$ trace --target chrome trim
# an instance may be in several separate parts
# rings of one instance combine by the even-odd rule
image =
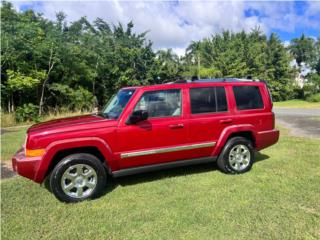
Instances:
[[[141,156],[157,154],[163,153],[174,152],[178,151],[195,149],[200,148],[211,147],[215,146],[216,142],[205,142],[207,143],[202,143],[186,145],[174,147],[170,147],[158,149],[149,150],[132,152],[127,153],[123,153],[119,156],[121,156],[121,158],[125,158]]]

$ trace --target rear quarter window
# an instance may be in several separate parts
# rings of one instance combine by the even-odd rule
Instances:
[[[258,86],[234,86],[233,89],[234,94],[236,102],[237,108],[239,110],[261,109],[265,107],[264,106],[260,90]]]

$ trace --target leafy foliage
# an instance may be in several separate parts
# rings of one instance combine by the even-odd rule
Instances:
[[[18,107],[15,112],[15,118],[17,122],[33,121],[37,121],[39,120],[38,113],[38,106],[35,105],[31,103],[27,104],[23,104],[23,106]]]
[[[313,38],[307,37],[303,34],[302,35],[300,38],[296,38],[292,39],[291,44],[289,48],[291,53],[292,53],[296,60],[300,67],[302,62],[309,63],[310,63],[315,60],[313,59],[315,58],[314,47],[315,42]]]
[[[255,78],[265,79],[268,83],[275,101],[290,99],[293,95],[293,83],[294,73],[290,67],[291,57],[276,34],[272,33],[268,39],[258,28],[249,33],[241,32],[237,33],[233,33],[226,31],[220,35],[218,34],[199,42],[193,42],[188,47],[185,61],[189,66],[189,72],[186,72],[187,76],[190,77],[190,73],[202,78],[206,77],[210,78],[215,77],[244,77],[251,76]]]
[[[316,93],[318,94],[310,95],[309,98],[308,96],[306,100],[309,102],[320,102],[320,93]]]
[[[259,29],[255,29],[248,33],[243,31],[236,33],[225,31],[200,41],[192,42],[186,49],[185,55],[181,57],[173,53],[171,49],[154,51],[152,47],[152,42],[147,40],[147,32],[138,33],[134,32],[134,25],[131,21],[126,25],[112,25],[99,18],[92,22],[83,17],[71,23],[66,22],[66,15],[62,12],[57,13],[55,21],[49,20],[31,10],[18,13],[9,2],[2,2],[1,9],[1,79],[2,109],[14,112],[15,108],[30,103],[39,106],[39,114],[57,109],[78,110],[89,110],[98,105],[102,105],[120,88],[126,86],[164,83],[184,78],[245,77],[250,76],[254,78],[265,79],[269,84],[274,100],[284,100],[305,95],[298,92],[293,80],[298,70],[290,67],[290,63],[295,57],[299,65],[305,61],[313,70],[308,77],[310,85],[315,91],[319,91],[320,58],[320,39],[316,40],[308,38],[303,35],[298,39],[293,39],[289,48],[285,48],[277,35],[273,34],[266,36]]]
[[[43,72],[35,72],[34,71],[33,76],[26,76],[20,73],[21,72],[16,72],[12,70],[7,70],[7,76],[8,80],[7,85],[9,89],[13,92],[17,91],[21,91],[25,89],[31,89],[38,85],[39,84],[41,80],[40,80],[43,76]]]

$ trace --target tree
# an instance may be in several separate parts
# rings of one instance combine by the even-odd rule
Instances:
[[[50,111],[90,109],[89,105],[96,101],[101,106],[120,88],[125,86],[161,83],[182,78],[190,78],[194,76],[198,78],[233,77],[245,77],[249,75],[255,78],[266,79],[271,87],[273,97],[277,100],[283,100],[292,97],[292,80],[295,74],[289,64],[292,59],[277,35],[271,34],[269,38],[258,29],[254,29],[250,32],[236,32],[224,31],[199,41],[194,41],[187,47],[185,55],[181,57],[177,56],[171,49],[163,49],[155,52],[152,46],[152,42],[147,39],[148,32],[137,33],[132,22],[121,24],[113,25],[99,18],[92,22],[83,16],[75,22],[68,23],[66,15],[62,12],[57,13],[55,20],[49,20],[31,10],[18,12],[13,8],[11,3],[2,2],[1,9],[1,79],[2,109],[12,111],[18,107],[34,105],[40,115]],[[302,35],[300,39],[293,39],[289,49],[292,56],[296,57],[299,64],[303,61],[307,62],[314,72],[307,77],[313,82],[318,82],[320,70],[320,41],[315,41]]]
[[[178,55],[173,53],[171,48],[166,50],[159,50],[156,54],[157,67],[158,71],[157,70],[157,75],[159,82],[163,82],[172,81],[176,80],[180,78],[182,73],[182,69]]]
[[[294,57],[295,58],[298,65],[300,67],[302,62],[304,62],[310,64],[313,60],[315,56],[314,51],[314,39],[309,37],[306,37],[303,33],[300,38],[296,38],[292,39],[290,44],[289,49],[291,53]]]
[[[271,87],[275,100],[285,99],[291,96],[293,74],[289,64],[291,59],[288,53],[277,35],[272,33],[268,39],[259,29],[254,29],[249,33],[244,32],[234,33],[229,31],[225,31],[220,34],[217,34],[198,42],[193,42],[189,45],[184,62],[186,70],[184,74],[188,76],[195,74],[202,78],[225,77],[244,77],[251,76],[254,78],[258,78],[267,80]],[[198,59],[201,59],[201,66],[199,63]]]
[[[200,78],[201,58],[201,42],[199,41],[192,41],[190,45],[187,47],[186,52],[186,56],[187,60],[193,64],[196,64],[197,66],[196,74],[199,80]]]
[[[16,93],[17,94],[19,95],[21,101],[21,94],[23,91],[30,90],[34,89],[41,81],[41,80],[44,76],[44,72],[40,71],[36,71],[32,73],[32,76],[27,76],[19,72],[16,72],[12,70],[8,70],[6,71],[7,75],[7,91],[10,97],[9,101],[8,102],[8,108],[9,112],[14,111],[14,101],[13,99]],[[16,99],[18,98],[16,95]]]
[[[2,44],[1,53],[2,75],[1,92],[3,97],[2,102],[3,109],[12,109],[12,106],[24,104],[26,99],[31,103],[39,105],[39,114],[56,107],[61,108],[65,106],[69,107],[68,103],[72,101],[75,96],[89,96],[88,91],[102,104],[116,91],[123,86],[149,84],[155,83],[160,69],[160,65],[152,48],[152,43],[146,40],[147,32],[135,33],[133,23],[129,22],[126,26],[119,24],[112,27],[102,19],[97,19],[91,23],[84,17],[70,24],[66,23],[66,16],[63,12],[59,12],[55,21],[46,20],[41,14],[37,14],[31,10],[23,12],[16,12],[11,3],[3,2],[1,9],[1,38]],[[11,70],[29,78],[35,72],[43,73],[42,77],[36,78],[40,81],[32,90],[26,87],[20,90],[20,94],[25,96],[24,99],[12,98],[11,88],[9,87],[7,70]],[[75,95],[70,93],[66,95],[64,103],[60,102],[57,106],[57,94],[61,96],[61,92],[57,91],[57,86],[61,89],[71,89],[80,93]],[[81,106],[73,104],[75,109]],[[167,71],[172,71],[165,68],[162,72]]]

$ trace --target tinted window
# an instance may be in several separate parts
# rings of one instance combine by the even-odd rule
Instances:
[[[233,89],[236,101],[237,107],[239,110],[252,109],[260,109],[264,107],[259,87],[255,86],[234,86]]]
[[[144,110],[148,111],[149,118],[150,117],[160,117],[173,116],[177,116],[181,115],[181,94],[179,89],[172,89],[174,90],[153,91],[144,93],[143,95],[137,104],[134,110],[134,111],[139,110]]]
[[[191,112],[192,114],[216,112],[227,111],[227,104],[226,95],[224,87],[209,87],[205,88],[191,88],[190,90]]]

